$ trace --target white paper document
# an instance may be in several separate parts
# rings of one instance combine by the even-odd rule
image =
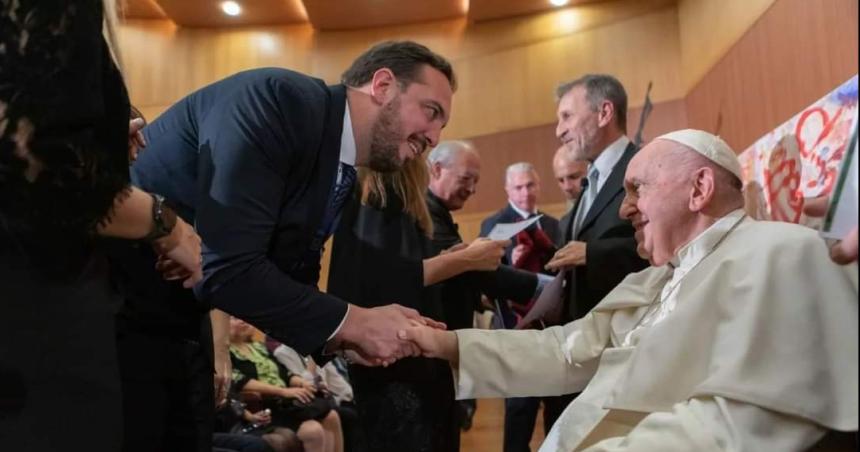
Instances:
[[[821,232],[822,236],[833,239],[842,239],[854,227],[858,226],[858,157],[858,139],[857,118],[855,117],[851,139],[845,151],[840,172],[830,198],[830,203]]]
[[[544,215],[538,215],[529,219],[513,223],[497,223],[489,233],[487,237],[492,240],[507,240],[511,238],[521,231],[527,228],[539,220]]]

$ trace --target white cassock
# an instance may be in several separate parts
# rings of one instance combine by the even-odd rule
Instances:
[[[458,330],[459,367],[454,370],[458,398],[548,396],[584,391],[565,410],[543,443],[540,451],[802,451],[819,440],[828,429],[855,431],[858,426],[858,329],[857,266],[839,267],[831,262],[826,246],[814,230],[793,224],[753,221],[738,210],[722,218],[680,250],[670,266],[653,267],[629,276],[586,316],[569,324],[541,330],[508,331]]]

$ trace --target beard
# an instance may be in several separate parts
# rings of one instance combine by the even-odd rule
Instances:
[[[404,164],[399,155],[399,146],[401,141],[402,131],[400,116],[401,104],[399,94],[381,110],[372,128],[369,160],[368,165],[372,170],[384,173],[398,171]]]

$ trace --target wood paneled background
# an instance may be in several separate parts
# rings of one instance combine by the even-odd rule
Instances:
[[[553,180],[550,161],[558,143],[554,135],[554,87],[585,72],[614,73],[626,85],[630,102],[629,134],[635,133],[647,84],[652,80],[654,109],[645,128],[645,140],[671,130],[690,126],[720,133],[738,152],[858,71],[858,0],[621,0],[614,2],[591,4],[524,17],[473,23],[460,19],[351,31],[316,31],[308,25],[210,29],[179,28],[165,20],[132,20],[120,27],[120,42],[126,77],[134,103],[151,119],[187,93],[237,71],[260,66],[282,66],[309,73],[334,84],[352,59],[372,43],[387,39],[413,39],[424,43],[452,60],[461,83],[454,100],[453,119],[442,138],[471,139],[483,157],[482,179],[477,193],[457,216],[466,237],[471,237],[483,217],[504,205],[503,170],[510,163],[525,160],[535,164],[542,177],[542,208],[563,211],[562,197]]]
[[[757,139],[820,98],[858,72],[858,2],[854,0],[777,0],[708,72],[686,97],[686,108],[689,127],[718,132],[737,152],[742,151]]]

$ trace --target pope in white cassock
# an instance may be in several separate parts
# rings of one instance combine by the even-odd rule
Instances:
[[[626,195],[620,214],[633,222],[641,256],[649,258],[653,267],[630,275],[581,320],[539,331],[479,330],[442,331],[418,326],[399,334],[416,342],[426,356],[445,358],[452,364],[458,398],[549,396],[583,391],[567,408],[545,439],[540,451],[803,451],[818,442],[828,430],[855,431],[858,427],[858,314],[856,265],[841,268],[831,262],[825,244],[814,230],[794,224],[756,221],[744,215],[739,164],[734,152],[719,138],[703,131],[686,130],[663,135],[646,146],[631,160],[625,176]]]

